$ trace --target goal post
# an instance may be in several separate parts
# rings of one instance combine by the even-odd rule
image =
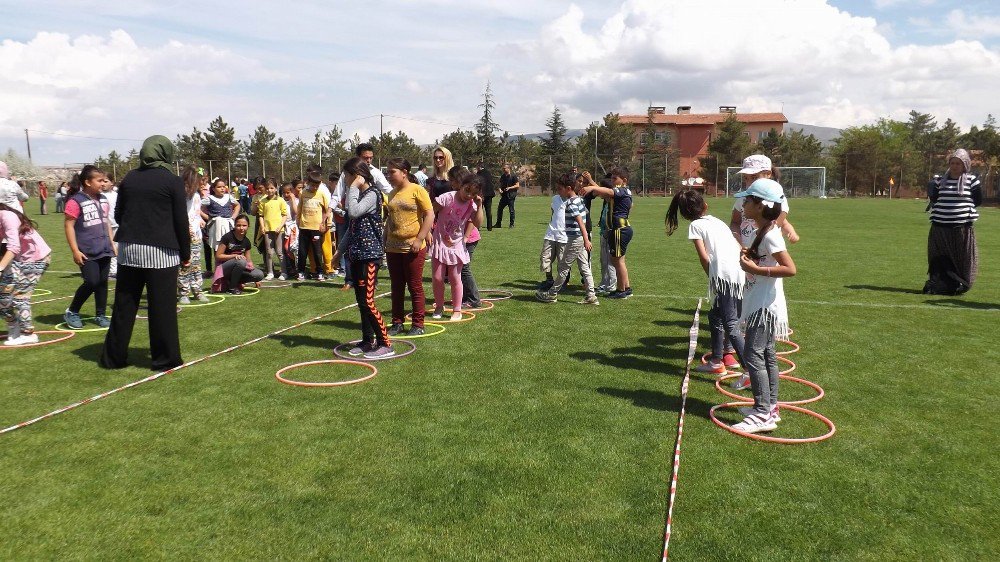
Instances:
[[[778,167],[780,178],[779,182],[782,186],[786,195],[791,198],[798,197],[826,197],[826,167]],[[737,173],[742,167],[727,167],[726,176],[726,193],[727,197],[743,189],[743,180],[741,175]]]

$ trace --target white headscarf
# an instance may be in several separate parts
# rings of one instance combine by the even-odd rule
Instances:
[[[963,172],[958,179],[958,195],[964,195],[964,187],[967,179],[967,175],[971,172],[971,158],[967,150],[959,148],[949,155],[948,159],[949,165],[952,158],[958,158],[963,164]]]

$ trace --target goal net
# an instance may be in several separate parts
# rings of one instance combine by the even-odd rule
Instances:
[[[826,167],[778,167],[780,174],[779,183],[783,186],[786,197],[826,197]],[[741,167],[727,167],[727,197],[743,189],[743,177],[737,173]]]

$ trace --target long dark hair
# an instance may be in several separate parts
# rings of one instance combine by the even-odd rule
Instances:
[[[70,197],[82,190],[84,182],[92,179],[99,174],[103,175],[105,173],[95,165],[88,164],[83,167],[79,173],[73,175],[69,183],[69,187],[67,197]]]
[[[198,192],[200,188],[200,184],[199,180],[201,177],[197,169],[189,165],[183,169],[181,174],[185,187],[185,193],[189,200],[194,194]]]
[[[704,214],[705,206],[704,198],[700,192],[692,189],[688,189],[680,191],[673,196],[666,215],[665,222],[668,237],[677,229],[678,223],[678,212],[686,219],[690,221],[696,220]]]
[[[467,177],[474,174],[462,166],[455,165],[447,171],[447,177],[450,182],[454,182],[455,185],[461,186]]]
[[[19,234],[25,234],[32,230],[37,229],[37,223],[29,218],[21,212],[0,202],[0,211],[8,211],[13,213],[19,219],[20,223],[18,230]]]
[[[764,236],[775,226],[775,222],[780,215],[782,211],[780,203],[774,203],[771,207],[763,206],[762,213],[762,217],[769,222],[763,227],[758,229],[755,238],[753,242],[748,250],[747,254],[750,259],[757,260],[761,257],[758,252],[759,248]],[[759,203],[761,199],[752,195],[747,195],[746,200],[752,199]]]
[[[409,161],[404,158],[392,158],[387,163],[387,168],[404,171],[407,175],[409,183],[418,183],[417,179],[411,172],[411,165]]]
[[[349,174],[355,176],[361,176],[369,186],[374,185],[374,179],[372,175],[368,164],[362,159],[356,156],[351,158],[345,162],[342,168],[343,173]]]

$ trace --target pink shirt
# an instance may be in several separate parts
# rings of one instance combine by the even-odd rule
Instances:
[[[5,210],[0,212],[0,225],[3,231],[3,239],[7,246],[7,250],[15,253],[15,261],[31,263],[41,261],[50,255],[51,250],[36,230],[32,229],[24,234],[19,234],[20,220],[14,213]]]

